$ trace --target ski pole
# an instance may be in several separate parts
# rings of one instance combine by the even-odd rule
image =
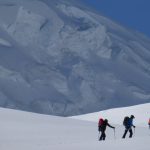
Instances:
[[[134,132],[133,136],[135,136],[135,126],[134,128]]]
[[[100,139],[100,130],[98,133],[98,142]]]
[[[115,129],[114,130],[114,138],[116,141],[116,136]]]

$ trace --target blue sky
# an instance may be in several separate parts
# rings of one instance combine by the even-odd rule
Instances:
[[[142,32],[146,35],[150,37],[150,0],[81,0],[88,3],[92,6],[99,10],[103,15],[108,17],[117,22],[125,26],[138,31]]]

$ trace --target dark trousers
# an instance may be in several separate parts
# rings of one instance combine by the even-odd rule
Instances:
[[[128,131],[129,131],[130,135],[129,134],[129,138],[132,138],[133,134],[132,128],[126,128],[124,134],[122,138],[125,138]]]
[[[101,131],[101,135],[99,140],[102,141],[100,140],[105,140],[106,136],[105,131]]]

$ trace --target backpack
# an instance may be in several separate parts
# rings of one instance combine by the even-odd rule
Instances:
[[[104,121],[102,117],[101,119],[100,117],[98,125],[99,127],[103,125]]]
[[[129,124],[129,118],[130,117],[126,116],[123,121],[123,124],[126,128]]]

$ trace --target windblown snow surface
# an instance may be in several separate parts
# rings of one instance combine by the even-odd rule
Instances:
[[[150,114],[149,110],[150,104],[140,105],[136,107],[130,108],[115,109],[110,111],[109,116],[107,111],[102,112],[104,113],[99,112],[99,114],[108,116],[111,118],[109,122],[116,127],[116,135],[114,138],[114,134],[113,129],[107,128],[107,138],[105,142],[104,141],[100,142],[98,139],[97,122],[90,122],[73,119],[62,117],[57,117],[37,114],[7,109],[1,108],[0,111],[0,119],[1,117],[0,126],[0,150],[97,150],[101,149],[110,150],[110,149],[115,150],[150,150],[149,140],[150,142],[150,131],[148,128],[147,122],[149,118],[146,114]],[[133,139],[125,138],[127,139],[120,139],[124,131],[124,127],[118,124],[114,124],[122,121],[122,115],[124,112],[124,115],[133,114],[133,109],[135,113],[136,120],[141,119],[140,121],[135,122],[136,130]],[[95,115],[91,116],[88,118],[91,119]],[[141,115],[146,117],[141,118]],[[141,122],[144,124],[141,126]],[[124,110],[126,110],[126,114]],[[98,122],[98,116],[97,119]]]
[[[0,107],[17,109],[47,114],[66,116],[94,112],[110,108],[133,105],[143,103],[150,102],[150,40],[141,34],[127,29],[102,16],[98,13],[91,9],[86,5],[80,3],[80,0],[0,0]]]

